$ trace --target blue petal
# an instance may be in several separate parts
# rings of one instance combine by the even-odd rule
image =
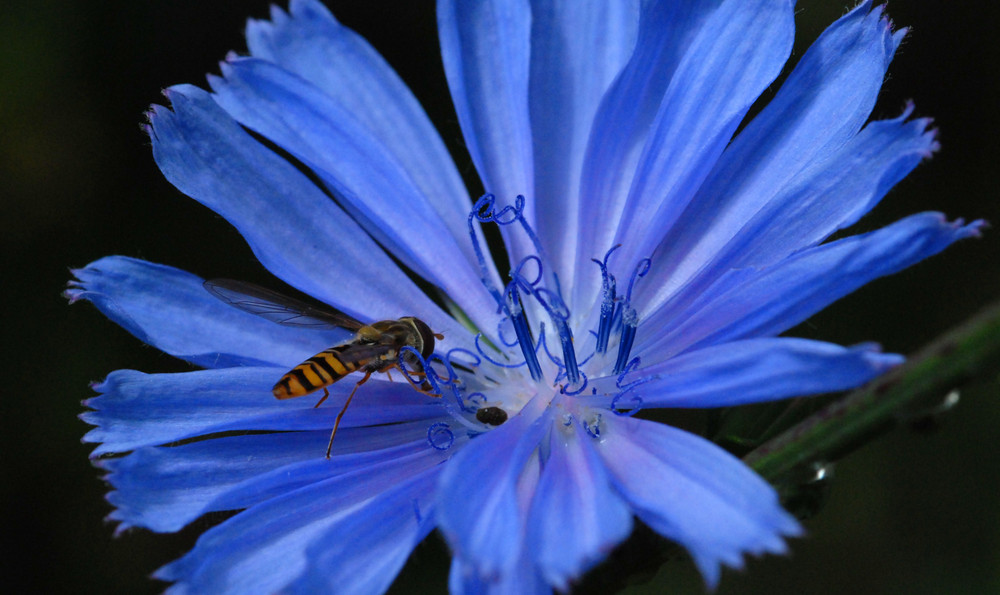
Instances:
[[[338,22],[322,4],[313,0],[293,0],[289,6],[290,17],[276,7],[272,7],[272,21],[249,21],[247,28],[247,44],[252,56],[268,60],[309,81],[354,117],[388,150],[424,196],[433,197],[431,204],[455,237],[466,237],[465,215],[472,209],[468,194],[445,146],[426,114],[408,88],[386,62],[364,39]]]
[[[815,246],[835,232],[854,223],[874,207],[890,188],[896,184],[937,148],[934,131],[927,131],[928,119],[905,122],[908,111],[897,119],[872,122],[828,160],[804,171],[795,184],[779,194],[748,221],[733,238],[721,258],[731,268],[767,266],[803,248]]]
[[[802,172],[793,185],[780,192],[747,221],[724,246],[714,245],[719,251],[701,262],[677,273],[662,284],[655,277],[644,281],[644,286],[661,287],[661,296],[677,284],[685,283],[685,275],[695,266],[699,267],[696,279],[687,282],[680,290],[693,299],[729,269],[768,266],[801,249],[817,245],[836,231],[852,224],[877,204],[887,191],[911,171],[937,147],[933,131],[926,131],[927,119],[903,123],[910,110],[899,118],[870,124],[828,160]],[[654,255],[655,260],[671,256]]]
[[[154,157],[166,177],[180,190],[223,216],[241,232],[264,266],[286,282],[363,320],[389,319],[409,314],[416,316],[465,347],[472,345],[468,333],[428,299],[357,224],[298,170],[248,134],[219,107],[206,92],[190,85],[167,89],[173,111],[154,105],[150,118]]]
[[[144,342],[172,355],[204,367],[255,366],[267,365],[290,368],[311,355],[344,340],[348,335],[341,332],[326,332],[282,326],[239,310],[222,302],[203,288],[203,280],[192,274],[173,268],[126,257],[114,256],[101,259],[73,272],[78,281],[73,281],[65,294],[72,302],[81,299],[91,301],[102,313]]]
[[[579,279],[573,286],[572,306],[589,307],[582,299],[591,299],[600,284],[600,279],[585,274],[590,258],[610,248],[614,227],[627,194],[640,154],[667,87],[688,47],[718,3],[712,0],[703,0],[698,2],[682,2],[666,1],[643,3],[635,49],[628,63],[601,101],[590,136],[583,166],[580,199],[579,245],[591,248],[581,250],[575,266]]]
[[[641,369],[635,373],[642,381],[628,396],[639,395],[642,407],[716,407],[737,405],[846,390],[860,385],[904,361],[901,355],[880,353],[877,345],[867,344],[847,348],[824,342],[793,338],[764,338],[729,342],[693,351]],[[603,383],[609,385],[605,390],[613,394],[616,378],[593,381],[599,392]]]
[[[242,509],[310,484],[370,466],[382,461],[428,450],[425,437],[426,424],[412,424],[406,427],[392,426],[338,433],[337,450],[350,453],[327,460],[324,456],[329,438],[329,431],[247,435],[212,439],[168,448],[142,448],[122,458],[97,460],[96,464],[110,472],[106,478],[116,490],[108,495],[108,501],[117,508],[108,519],[121,521],[117,533],[136,525],[162,532],[176,531],[206,512]],[[407,440],[413,441],[406,445],[393,448]]]
[[[344,107],[301,78],[263,60],[234,58],[221,66],[225,78],[212,77],[210,81],[217,102],[236,120],[279,145],[312,169],[340,200],[345,209],[380,243],[419,275],[438,286],[469,315],[479,328],[490,329],[496,304],[481,282],[479,269],[467,233],[455,237],[431,204],[433,198],[424,195],[401,166],[390,148]],[[450,214],[464,222],[468,212]],[[409,298],[408,292],[395,292]]]
[[[518,481],[530,456],[534,453],[550,423],[547,413],[531,422],[523,409],[520,414],[498,428],[477,437],[451,459],[442,474],[437,505],[440,528],[457,556],[461,557],[484,581],[493,582],[510,573],[516,572],[516,564],[521,553],[525,517],[518,503]]]
[[[449,454],[446,449],[431,448],[427,438],[428,426],[427,422],[412,422],[407,424],[398,424],[361,428],[346,433],[342,442],[339,430],[333,445],[331,459],[326,459],[323,455],[328,444],[329,432],[323,432],[322,448],[314,450],[301,461],[250,477],[217,496],[209,503],[210,510],[230,510],[244,508],[334,476],[367,469],[389,460],[408,460],[411,465],[420,467],[443,462]]]
[[[487,193],[495,194],[502,204],[511,203],[518,194],[531,198],[535,197],[529,100],[531,15],[527,0],[486,0],[475,2],[437,0],[438,27],[445,72],[466,145]],[[504,234],[512,262],[534,251],[522,233]]]
[[[553,267],[557,268],[563,287],[573,287],[576,272],[574,268],[578,245],[579,196],[584,155],[599,102],[632,53],[637,35],[639,8],[637,0],[568,3],[540,0],[532,4],[530,68],[530,109],[534,158],[535,195],[530,198],[526,214],[534,218],[534,227]],[[588,268],[583,274],[594,274]]]
[[[709,19],[702,33],[694,39],[667,90],[638,164],[614,243],[623,242],[622,252],[616,256],[630,270],[637,260],[649,255],[689,202],[716,162],[754,101],[778,75],[790,53],[794,37],[794,13],[792,0],[727,0]]]
[[[728,147],[690,206],[653,255],[654,266],[645,284],[658,288],[658,303],[711,261],[728,243],[729,253],[741,253],[731,239],[742,231],[746,235],[748,219],[766,220],[760,209],[792,211],[808,190],[823,198],[822,204],[831,211],[830,218],[855,219],[872,206],[899,176],[885,172],[903,160],[911,167],[933,147],[933,139],[923,134],[923,125],[899,126],[900,120],[870,125],[862,135],[856,136],[875,102],[886,71],[901,37],[892,34],[888,22],[867,1],[829,27],[805,54],[772,101]],[[762,237],[758,243],[784,255],[809,244],[809,236],[796,243],[794,234],[788,234],[780,244],[770,237]],[[855,187],[838,191],[831,189],[830,181],[846,177]],[[753,264],[766,264],[758,258]]]
[[[840,298],[876,278],[896,272],[939,252],[957,240],[978,236],[985,222],[977,221],[966,225],[960,220],[950,224],[940,213],[927,212],[911,216],[874,232],[846,238],[802,251],[768,268],[735,270],[724,276],[700,298],[697,306],[684,313],[664,318],[663,309],[640,325],[641,338],[637,338],[637,352],[658,353],[665,357],[686,350],[751,337],[775,335],[788,329]],[[657,331],[649,335],[642,328]]]
[[[326,530],[326,534],[314,542],[307,552],[309,563],[304,574],[286,589],[291,593],[330,593],[362,595],[385,592],[406,561],[413,548],[433,530],[434,511],[431,497],[439,473],[440,465],[370,500]]]
[[[204,533],[193,550],[182,558],[158,570],[155,575],[159,579],[178,582],[174,589],[180,591],[243,594],[267,594],[279,591],[301,576],[310,562],[308,551],[320,540],[328,538],[328,532],[372,498],[377,498],[434,467],[414,464],[410,458],[389,461],[313,484],[254,506]]]
[[[690,30],[681,29],[679,39],[686,43],[682,54],[664,53],[677,62],[662,96],[657,98],[655,116],[640,107],[640,122],[631,111],[637,100],[645,104],[645,89],[612,88],[611,96],[631,92],[611,104],[610,113],[599,113],[597,117],[612,118],[592,138],[585,171],[596,171],[584,184],[585,192],[582,202],[588,218],[580,224],[585,238],[581,245],[592,246],[595,252],[606,250],[616,243],[624,244],[615,258],[616,268],[630,272],[638,259],[649,255],[686,205],[723,150],[753,101],[778,74],[791,49],[794,27],[792,5],[788,0],[729,0],[705,16],[706,9],[699,6],[689,9],[691,22],[680,19]],[[600,281],[596,280],[577,290],[578,304],[594,300]],[[655,64],[656,53],[646,64],[630,63],[621,80],[644,83],[644,77],[631,74],[630,68],[648,68]],[[598,254],[579,254],[577,269],[593,269],[589,259]],[[643,52],[644,36],[641,30],[636,53]],[[624,134],[628,144],[623,147],[614,137]],[[622,110],[617,101],[625,101],[630,108]],[[614,150],[622,151],[621,155],[609,155]],[[648,134],[638,126],[649,126]]]
[[[478,575],[474,566],[465,563],[458,555],[453,556],[449,577],[449,594],[457,595],[551,595],[552,589],[538,572],[530,560],[522,557],[516,565],[516,571],[504,575],[497,580],[487,581]]]
[[[683,546],[689,551],[709,586],[714,587],[718,582],[721,564],[739,568],[744,554],[781,553],[787,548],[782,537],[801,534],[801,528],[792,516],[782,510],[775,491],[740,461],[717,446],[702,438],[662,424],[631,418],[610,416],[599,450],[618,487],[637,515],[653,529]]]
[[[571,580],[578,577],[591,566],[605,557],[616,544],[628,536],[632,527],[632,515],[627,505],[611,487],[605,469],[589,438],[575,425],[567,433],[556,427],[551,434],[550,455],[545,463],[528,516],[526,540],[530,556],[550,585],[561,591],[567,590]]]
[[[238,430],[284,431],[289,430],[324,430],[328,433],[340,408],[353,386],[349,380],[329,387],[331,397],[323,407],[315,408],[315,399],[309,398],[277,401],[270,390],[284,369],[240,367],[172,374],[146,374],[130,370],[118,370],[94,388],[102,395],[85,401],[83,405],[96,409],[80,415],[85,422],[98,426],[84,436],[84,442],[101,443],[93,450],[92,457],[112,452],[126,452],[142,446],[162,444],[213,433]],[[343,418],[337,444],[349,444],[350,427],[435,418],[443,414],[440,400],[419,394],[406,385],[373,378],[366,383]]]

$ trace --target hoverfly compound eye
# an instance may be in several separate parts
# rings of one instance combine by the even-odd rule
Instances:
[[[435,335],[428,325],[418,318],[413,317],[409,317],[409,319],[417,330],[421,338],[422,342],[421,354],[424,359],[430,358],[434,351],[435,347]]]

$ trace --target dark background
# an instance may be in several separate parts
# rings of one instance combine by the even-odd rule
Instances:
[[[86,458],[91,447],[79,442],[87,426],[76,418],[91,382],[118,368],[163,371],[184,370],[184,365],[141,344],[84,304],[70,309],[59,295],[73,268],[109,254],[136,256],[210,276],[263,279],[264,273],[238,235],[223,220],[173,189],[156,170],[139,123],[164,86],[186,82],[200,84],[229,49],[244,50],[242,31],[246,16],[266,17],[266,1],[176,0],[166,2],[42,0],[8,3],[0,18],[0,191],[3,197],[4,379],[2,406],[2,573],[5,592],[158,592],[164,585],[145,578],[156,568],[184,553],[212,518],[176,536],[137,531],[113,539],[103,483]],[[840,462],[827,508],[807,525],[810,536],[792,543],[792,555],[750,562],[750,572],[726,572],[719,593],[1000,593],[1000,465],[994,455],[1000,409],[996,369],[963,389],[962,401],[936,433],[922,434],[901,428]],[[913,28],[896,57],[875,116],[896,117],[907,99],[916,100],[916,116],[935,116],[943,149],[896,188],[861,226],[867,230],[922,209],[1000,222],[996,193],[1000,134],[997,124],[997,4],[895,0],[889,10],[896,24]],[[878,339],[890,351],[908,353],[1000,296],[1000,230],[978,241],[966,241],[930,261],[859,291],[809,322],[799,333],[846,344]],[[431,2],[386,2],[332,2],[337,17],[366,36],[410,84],[453,149],[461,151],[460,134],[441,71]],[[796,59],[819,32],[845,10],[842,1],[800,0]],[[677,561],[662,573],[672,593],[700,592],[699,579],[690,565]],[[418,550],[418,563],[436,570],[448,564],[434,547]]]

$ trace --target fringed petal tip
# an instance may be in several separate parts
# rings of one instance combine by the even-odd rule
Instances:
[[[940,144],[937,139],[938,131],[936,128],[931,128],[935,120],[931,117],[922,117],[910,119],[916,108],[914,100],[910,99],[905,102],[902,113],[896,118],[892,120],[901,124],[905,123],[916,127],[925,140],[926,144],[919,153],[925,160],[931,158],[933,154],[940,150]]]
[[[136,527],[120,519],[117,514],[118,511],[116,510],[106,516],[102,519],[104,523],[112,527],[112,537],[117,539],[130,532]]]
[[[114,538],[119,538],[124,534],[138,527],[135,523],[129,522],[128,517],[127,506],[123,506],[118,489],[113,489],[104,495],[104,499],[112,509],[102,520],[106,524],[113,526],[112,533]],[[102,481],[114,488],[114,462],[121,460],[117,458],[98,461],[91,461],[94,466],[106,472],[100,477]]]
[[[100,400],[104,392],[107,385],[107,380],[101,381],[93,381],[89,384],[89,388],[98,394],[81,401],[81,406],[90,409],[77,415],[77,418],[89,425],[96,426],[100,426],[101,420],[97,413],[100,408]],[[81,443],[86,444],[100,444],[104,439],[102,434],[98,428],[91,428],[81,439]],[[96,459],[107,452],[99,446],[90,453],[89,458],[96,464]]]
[[[219,86],[228,84],[233,77],[233,68],[244,62],[260,61],[262,59],[251,56],[246,56],[240,55],[234,52],[228,52],[224,59],[218,62],[219,70],[220,75],[212,74],[207,74],[206,77],[210,90],[218,92]]]
[[[910,27],[904,27],[897,30],[893,21],[885,11],[885,5],[881,4],[870,8],[869,18],[877,18],[880,25],[884,31],[886,56],[892,57],[903,41],[908,36],[910,31]],[[869,1],[861,5],[871,7],[871,2]]]
[[[277,4],[270,4],[269,15],[267,19],[248,18],[246,26],[246,37],[258,36],[263,33],[271,31],[274,27],[283,25],[289,18],[287,13]],[[289,10],[294,11],[297,2],[293,0],[290,4]]]
[[[865,342],[847,347],[850,351],[861,354],[865,361],[879,374],[883,373],[906,362],[906,358],[903,354],[889,353],[883,353],[881,344],[874,342]]]
[[[878,19],[879,23],[890,32],[894,29],[893,24],[890,18],[885,12],[885,4],[873,5],[872,0],[865,0],[864,2],[860,3],[855,10],[866,11],[869,18]]]
[[[982,237],[982,233],[992,227],[990,223],[984,219],[978,219],[966,224],[964,218],[958,218],[949,222],[944,214],[940,214],[942,224],[950,226],[957,231],[957,239],[974,238],[978,238]]]
[[[756,544],[747,545],[745,549],[726,552],[700,552],[693,550],[689,550],[692,559],[702,576],[707,591],[713,591],[717,588],[721,578],[723,567],[737,571],[743,571],[748,557],[760,558],[766,555],[786,555],[789,550],[787,539],[806,537],[806,531],[798,521],[788,513],[784,513],[784,518],[776,519],[779,523],[774,533]]]
[[[150,344],[151,340],[141,325],[127,313],[110,292],[98,285],[114,284],[119,280],[120,274],[114,270],[113,260],[126,258],[118,256],[111,256],[92,262],[82,269],[74,269],[70,272],[77,278],[68,282],[68,288],[61,294],[72,304],[82,300],[89,301],[101,311],[104,315],[124,328],[145,343]],[[112,270],[108,271],[100,267],[107,263]]]
[[[66,288],[61,294],[67,300],[69,304],[73,304],[82,299],[86,299],[85,279],[91,269],[89,268],[95,263],[92,263],[83,268],[73,268],[69,269],[70,274],[73,278],[68,281]]]
[[[119,538],[136,528],[136,526],[125,521],[122,517],[121,511],[116,509],[104,517],[103,521],[109,525],[113,525],[112,532],[113,538]],[[110,504],[111,502],[110,495],[115,492],[111,492],[106,499]]]
[[[78,419],[86,423],[94,426],[99,425],[98,421],[94,419],[93,415],[96,411],[86,411],[77,415]],[[94,398],[83,400],[81,404],[85,407],[88,407],[94,410],[94,406],[90,404]],[[96,442],[96,440],[88,439],[89,432],[81,438],[82,443]]]
[[[117,456],[117,453],[112,453],[107,451],[100,442],[100,439],[91,435],[97,430],[92,430],[81,439],[81,443],[89,445],[97,443],[98,444],[88,455],[88,459],[95,467],[101,461],[110,456]]]
[[[164,117],[171,112],[168,106],[157,104],[151,104],[145,113],[146,123],[143,127],[149,129],[151,135],[155,133],[155,124],[158,119]],[[179,94],[174,87],[162,89],[161,93],[168,102],[172,103],[175,98]]]
[[[877,20],[877,27],[881,29],[884,40],[884,55],[886,59],[886,67],[902,42],[909,32],[909,28],[896,29],[894,23],[885,11],[885,5],[883,4],[873,6],[873,1],[865,0],[847,14],[859,13],[864,15],[863,20],[868,23]]]
[[[148,529],[157,532],[163,532],[150,527],[145,527],[130,520],[137,518],[137,514],[129,508],[128,504],[117,489],[113,489],[106,494],[104,500],[112,507],[112,511],[104,517],[103,521],[109,525],[113,525],[112,534],[114,538],[118,538],[131,531],[138,528]],[[108,471],[101,479],[109,485],[114,486],[114,471],[107,463],[118,459],[108,459],[101,461],[91,461],[94,465]]]
[[[67,300],[69,304],[73,304],[85,298],[85,292],[81,287],[72,285],[72,281],[70,286],[60,294]]]
[[[172,104],[185,95],[184,90],[188,85],[183,84],[181,85],[176,85],[165,88],[160,92],[166,100]],[[167,114],[163,113],[172,111],[166,106],[154,104],[147,113],[152,113],[154,119],[158,116],[163,116]]]
[[[175,583],[183,578],[178,568],[179,559],[159,567],[149,575],[152,579],[166,582]],[[189,592],[185,585],[174,584],[167,592],[173,594],[180,594]]]

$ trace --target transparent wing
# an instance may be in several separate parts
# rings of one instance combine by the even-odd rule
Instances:
[[[353,364],[359,368],[380,358],[392,348],[390,345],[380,344],[354,344],[350,345],[338,352],[338,357],[343,364]]]
[[[204,282],[205,289],[222,301],[241,310],[257,315],[276,323],[288,326],[305,327],[321,330],[340,328],[356,331],[365,325],[349,315],[331,308],[319,308],[251,283],[227,279],[212,279]]]

